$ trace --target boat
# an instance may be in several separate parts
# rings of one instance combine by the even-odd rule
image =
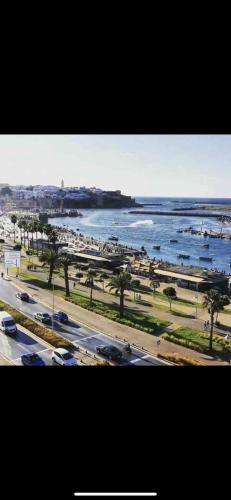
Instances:
[[[190,257],[190,255],[184,254],[178,254],[177,257],[183,259],[189,259]]]
[[[202,246],[205,248],[209,248],[209,244],[203,244]]]
[[[183,230],[180,229],[175,232],[179,233],[183,233]]]
[[[108,238],[108,240],[113,241],[118,241],[119,239],[119,238],[115,236],[112,236]]]
[[[178,243],[178,240],[174,239],[172,239],[171,238],[170,243]]]
[[[153,249],[158,250],[160,250],[160,245],[157,245],[153,246]]]
[[[212,257],[201,256],[200,255],[199,260],[208,261],[210,262],[214,259]]]

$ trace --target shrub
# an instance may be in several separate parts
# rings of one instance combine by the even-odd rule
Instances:
[[[68,349],[73,349],[72,343],[58,335],[58,334],[47,329],[43,326],[41,326],[31,319],[25,316],[20,312],[14,309],[14,308],[2,301],[0,301],[0,310],[4,310],[14,317],[15,321],[20,325],[27,329],[32,333],[55,347],[60,347]]]
[[[170,353],[160,354],[158,352],[157,357],[171,361],[174,363],[181,365],[192,366],[204,365],[203,363],[190,357],[185,357],[174,353],[172,354]]]

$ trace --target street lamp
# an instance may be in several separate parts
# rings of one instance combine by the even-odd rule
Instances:
[[[196,285],[196,291],[197,293],[195,297],[196,299],[196,307],[195,305],[196,309],[196,319],[197,317],[198,303],[198,282]]]
[[[54,291],[55,287],[54,282],[54,276],[52,279],[53,293],[52,308],[52,332],[54,329]]]

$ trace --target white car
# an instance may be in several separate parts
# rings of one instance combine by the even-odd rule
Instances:
[[[77,365],[77,361],[76,360],[70,352],[65,349],[61,348],[56,348],[52,353],[52,360],[58,364],[64,366],[73,366]]]

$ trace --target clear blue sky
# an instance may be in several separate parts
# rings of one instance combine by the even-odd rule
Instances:
[[[226,135],[85,135],[1,135],[0,139],[0,182],[6,182],[10,184],[51,184],[60,185],[62,177],[66,186],[94,186],[106,189],[120,189],[125,194],[151,196],[182,196],[231,197],[231,136]]]

